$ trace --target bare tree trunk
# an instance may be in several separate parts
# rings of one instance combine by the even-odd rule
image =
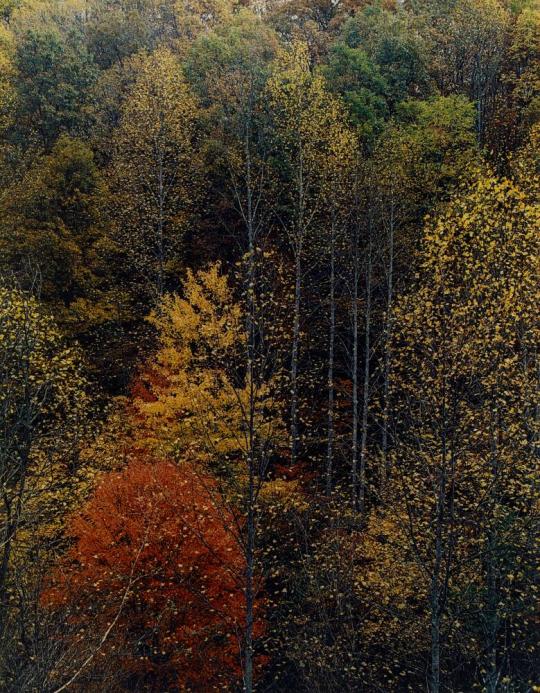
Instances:
[[[261,481],[265,472],[265,458],[258,445],[257,416],[257,385],[261,375],[259,369],[258,350],[260,338],[260,315],[257,308],[256,293],[257,248],[256,243],[260,223],[258,207],[257,187],[261,182],[261,171],[255,171],[252,152],[253,114],[253,93],[250,93],[242,121],[240,139],[243,143],[242,173],[238,179],[235,171],[231,170],[231,178],[239,213],[243,221],[247,244],[247,263],[244,279],[244,292],[246,304],[245,327],[246,340],[245,349],[245,380],[242,385],[242,389],[246,388],[249,394],[247,405],[242,410],[245,435],[245,468],[248,480],[243,499],[243,515],[238,525],[237,540],[242,549],[245,563],[242,577],[245,605],[241,659],[243,675],[243,692],[252,693],[254,685],[254,637],[257,561],[256,549],[257,527],[257,504]]]
[[[248,121],[246,129],[245,146],[246,168],[246,216],[248,239],[247,333],[247,375],[249,390],[247,469],[249,476],[247,506],[246,576],[245,594],[246,606],[244,686],[245,693],[253,692],[253,644],[254,610],[255,536],[256,530],[255,521],[256,485],[255,410],[256,405],[254,381],[255,375],[255,337],[256,322],[254,289],[255,291],[255,223],[254,219],[251,160],[251,144],[250,140],[251,126]]]
[[[351,497],[353,510],[358,510],[359,488],[358,466],[359,456],[359,371],[358,363],[359,349],[359,297],[360,263],[359,251],[360,233],[359,167],[357,161],[354,196],[355,210],[354,230],[352,240],[353,275],[352,298],[352,365],[352,410],[351,473]]]
[[[158,235],[157,240],[158,269],[157,284],[157,295],[159,300],[163,296],[164,290],[164,266],[165,262],[164,233],[164,194],[163,171],[163,160],[160,154],[158,164],[158,226],[157,231]]]
[[[301,300],[302,280],[302,256],[305,231],[304,222],[305,202],[304,179],[302,142],[299,146],[298,179],[297,184],[297,200],[295,237],[293,243],[295,258],[295,283],[293,329],[293,339],[291,359],[291,427],[290,431],[291,465],[295,464],[297,460],[299,443],[298,420],[298,366],[300,339]]]
[[[370,225],[368,245],[368,251],[366,261],[366,285],[365,290],[366,294],[365,317],[364,360],[363,404],[362,409],[360,463],[359,498],[358,506],[361,513],[365,510],[366,472],[369,400],[370,392],[370,331],[371,327],[372,257],[372,248],[371,227]]]
[[[438,612],[438,595],[432,592],[431,611],[431,667],[429,681],[429,687],[430,693],[439,693],[440,689],[440,615]]]
[[[335,281],[336,227],[335,212],[333,212],[331,226],[330,253],[330,304],[329,308],[330,314],[328,358],[328,391],[327,434],[327,452],[326,475],[326,494],[330,495],[332,488],[333,464],[334,424],[334,362],[335,340],[335,319],[336,315],[335,296]]]
[[[431,577],[430,596],[430,615],[431,657],[429,684],[430,693],[440,693],[440,663],[441,635],[440,631],[441,621],[441,587],[440,583],[443,557],[442,532],[444,519],[444,499],[445,495],[444,468],[440,474],[438,495],[436,509],[436,529],[434,570]]]
[[[431,577],[430,594],[430,607],[431,661],[429,681],[429,687],[430,693],[439,693],[440,689],[441,621],[442,611],[441,579],[443,567],[443,532],[445,520],[446,488],[447,445],[446,434],[446,424],[447,416],[446,395],[444,392],[441,407],[441,465],[438,476],[436,505],[435,510],[435,541],[434,564]]]
[[[245,693],[252,693],[253,689],[253,637],[254,615],[254,575],[255,553],[255,473],[253,460],[251,459],[249,473],[249,484],[247,504],[247,532],[246,555],[246,584],[245,589],[246,611],[245,638],[244,671],[244,689]]]
[[[354,509],[358,510],[358,422],[359,418],[358,375],[358,368],[359,316],[358,303],[359,299],[358,290],[359,277],[358,226],[356,226],[356,231],[354,240],[353,261],[353,283],[352,306],[353,332],[352,367],[352,461],[351,466],[352,498],[352,504]]]
[[[293,326],[293,338],[291,360],[291,424],[290,436],[291,458],[291,465],[296,464],[298,453],[298,366],[300,335],[301,286],[302,273],[301,254],[299,249],[296,254],[295,263],[295,284],[294,303]]]
[[[497,635],[499,625],[497,611],[497,602],[496,573],[494,562],[495,544],[496,539],[493,531],[489,530],[486,537],[486,571],[487,613],[485,619],[486,625],[485,629],[486,633],[486,670],[484,681],[486,693],[497,693],[498,687],[499,675],[497,663]]]
[[[495,562],[497,538],[496,529],[489,526],[489,517],[485,520],[488,524],[485,541],[485,551],[486,591],[487,597],[485,621],[486,645],[486,673],[484,679],[486,693],[496,693],[498,688],[499,674],[497,662],[497,637],[499,629],[497,579]],[[490,436],[491,454],[492,487],[497,494],[497,482],[499,475],[497,441],[498,415],[495,407],[492,416]],[[496,498],[492,498],[495,503]]]
[[[390,216],[388,240],[388,266],[385,327],[384,351],[383,399],[382,426],[382,454],[381,485],[384,488],[389,471],[388,456],[388,444],[389,422],[390,407],[389,396],[389,388],[391,365],[392,314],[393,307],[394,237],[394,204],[392,197]]]

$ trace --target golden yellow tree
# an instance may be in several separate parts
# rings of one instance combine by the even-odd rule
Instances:
[[[9,31],[2,25],[0,25],[0,132],[3,132],[10,123],[13,115],[12,110],[13,103],[15,96],[11,80],[15,70],[12,62],[13,42],[13,38]]]
[[[190,270],[183,285],[183,296],[167,295],[151,317],[151,321],[159,333],[160,347],[150,367],[149,386],[156,401],[141,402],[140,407],[149,422],[149,433],[154,440],[148,441],[153,450],[161,455],[180,454],[192,454],[208,463],[236,458],[242,449],[241,434],[241,401],[236,398],[231,374],[226,372],[226,363],[232,364],[241,352],[242,330],[242,318],[240,306],[234,301],[227,279],[217,264],[207,270],[194,274]]]
[[[1,499],[0,514],[0,639],[2,656],[0,660],[0,678],[13,671],[13,661],[27,661],[38,641],[33,638],[39,630],[39,579],[55,552],[62,529],[62,521],[76,496],[79,448],[85,431],[88,399],[85,393],[86,385],[77,351],[66,347],[59,331],[50,317],[44,314],[35,300],[17,290],[0,287],[0,481]]]
[[[504,630],[518,628],[513,609],[518,609],[525,631],[532,594],[530,585],[531,533],[534,520],[533,482],[538,423],[533,402],[538,378],[538,211],[524,191],[510,181],[480,174],[473,188],[456,196],[437,220],[428,220],[416,288],[399,301],[394,314],[395,330],[393,345],[396,356],[392,387],[397,420],[393,506],[401,518],[402,531],[423,576],[418,589],[423,590],[430,631],[429,684],[432,691],[441,690],[446,648],[461,614],[474,611],[468,600],[474,595],[476,615],[471,617],[481,635],[480,650],[476,651],[485,689],[495,691],[508,663],[498,653]],[[519,564],[520,586],[514,578]]]
[[[122,110],[121,121],[114,138],[114,152],[111,170],[112,211],[118,239],[122,242],[134,269],[146,282],[148,291],[155,301],[162,296],[167,287],[167,280],[179,271],[183,237],[193,218],[195,203],[201,195],[201,179],[197,156],[195,120],[197,112],[197,105],[182,74],[179,60],[167,49],[158,49],[154,53],[139,55],[137,77]]]
[[[16,71],[13,60],[14,46],[14,41],[11,32],[2,24],[0,24],[0,133],[2,136],[2,141],[0,144],[0,186],[8,185],[8,173],[5,166],[5,162],[8,156],[11,147],[4,137],[5,134],[13,123],[15,114],[16,98],[16,91],[14,87],[13,81]]]

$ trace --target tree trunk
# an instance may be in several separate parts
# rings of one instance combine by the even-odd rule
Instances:
[[[431,627],[431,667],[429,681],[429,687],[430,693],[439,693],[440,689],[440,616],[437,610],[437,598],[432,604]]]
[[[164,270],[165,258],[164,235],[164,198],[163,167],[163,159],[159,155],[158,168],[158,217],[157,240],[157,258],[158,262],[157,285],[157,292],[158,300],[162,298],[164,291]]]
[[[440,689],[441,620],[442,611],[441,576],[442,576],[444,552],[443,541],[443,532],[446,519],[445,514],[445,509],[447,494],[447,481],[446,477],[447,467],[447,440],[446,436],[447,418],[446,387],[444,387],[441,408],[441,465],[438,476],[436,505],[435,510],[435,532],[434,563],[431,577],[430,598],[431,644],[431,662],[429,684],[430,693],[439,693]]]
[[[255,356],[256,322],[254,293],[255,287],[255,221],[253,217],[253,202],[250,137],[250,123],[246,127],[245,147],[246,165],[246,222],[248,237],[248,276],[247,299],[247,364],[246,375],[250,392],[249,401],[247,453],[247,469],[249,477],[247,505],[246,577],[245,597],[246,603],[244,689],[246,693],[253,693],[253,636],[255,595],[254,590],[255,556],[255,507],[256,501],[255,482],[256,467],[255,433]]]
[[[372,250],[371,227],[368,245],[368,252],[366,260],[366,294],[365,317],[364,358],[364,372],[363,395],[361,437],[360,462],[359,499],[358,507],[360,512],[365,511],[366,469],[368,425],[369,398],[370,390],[370,357],[371,299],[372,263]]]
[[[330,267],[330,276],[329,337],[328,360],[328,391],[327,434],[327,452],[326,475],[326,494],[330,495],[332,488],[333,464],[334,424],[334,362],[335,340],[335,315],[336,311],[335,302],[335,260],[336,228],[335,213],[333,213],[331,228]]]
[[[291,466],[297,462],[298,449],[298,366],[300,333],[301,284],[301,274],[302,270],[301,257],[301,253],[298,249],[295,260],[295,285],[294,304],[293,327],[293,338],[291,360],[291,410],[290,436],[291,458]]]
[[[255,552],[255,515],[254,511],[255,495],[255,484],[253,464],[253,459],[250,464],[247,519],[246,571],[246,585],[245,589],[246,611],[244,671],[244,689],[245,693],[252,693],[253,689],[253,636],[254,614],[254,574]]]
[[[354,239],[353,260],[353,284],[352,307],[353,331],[352,374],[352,461],[351,465],[352,499],[352,504],[354,509],[358,510],[358,422],[359,418],[358,375],[358,352],[359,332],[358,287],[360,275],[359,268],[359,259],[358,246],[359,240],[358,227],[357,225]]]
[[[485,627],[486,641],[485,645],[486,655],[486,672],[484,681],[486,693],[496,693],[499,679],[497,648],[497,639],[499,628],[498,606],[499,596],[497,586],[497,570],[496,565],[497,535],[495,527],[489,526],[490,520],[489,516],[485,519],[488,524],[485,540],[485,557],[484,562],[486,574],[486,602]],[[498,417],[496,406],[493,407],[490,436],[492,487],[495,494],[497,493],[497,484],[499,476],[499,465],[497,443]],[[494,505],[498,502],[495,495],[492,499]]]
[[[384,349],[383,402],[382,425],[382,454],[381,485],[383,491],[389,473],[388,452],[389,417],[390,413],[389,388],[391,366],[392,313],[393,307],[394,237],[394,208],[392,199],[390,215],[388,246],[388,269],[387,286],[385,330]]]

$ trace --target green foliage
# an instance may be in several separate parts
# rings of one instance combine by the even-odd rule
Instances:
[[[254,91],[261,91],[269,72],[269,65],[277,49],[277,37],[271,29],[252,13],[245,10],[235,15],[228,22],[221,24],[211,33],[202,34],[191,44],[185,62],[186,76],[205,105],[227,108],[227,98],[234,98],[234,79],[246,80],[244,75],[248,75],[253,82]],[[227,83],[222,83],[226,77]]]
[[[108,0],[93,0],[90,4],[90,14],[87,29],[89,50],[97,65],[102,69],[108,69],[116,63],[120,63],[141,50],[151,50],[157,47],[160,41],[172,35],[175,24],[174,3],[169,0],[154,2],[147,0],[140,2],[125,0],[121,2],[112,2]]]
[[[82,34],[76,32],[66,35],[52,28],[26,30],[17,42],[14,60],[16,72],[15,86],[17,98],[17,112],[14,127],[14,136],[19,144],[25,147],[33,143],[49,151],[60,133],[81,134],[89,124],[87,116],[86,103],[88,92],[97,75],[96,67],[83,42]]]
[[[429,90],[429,84],[427,68],[427,50],[426,39],[419,34],[412,18],[405,13],[390,12],[375,4],[367,7],[345,23],[342,32],[343,40],[350,48],[362,48],[378,68],[387,85],[384,95],[392,107],[408,96],[426,95]]]
[[[344,43],[338,42],[331,47],[328,64],[323,67],[323,72],[332,90],[342,95],[350,111],[352,120],[360,129],[363,135],[369,142],[382,130],[384,119],[389,114],[388,97],[388,84],[382,74],[379,66],[370,60],[364,49],[351,47]]]

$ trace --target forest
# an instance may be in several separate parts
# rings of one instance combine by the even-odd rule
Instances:
[[[540,5],[538,0],[0,0],[0,692],[13,693],[345,692],[522,693],[540,691],[538,596],[540,412],[540,206]]]

